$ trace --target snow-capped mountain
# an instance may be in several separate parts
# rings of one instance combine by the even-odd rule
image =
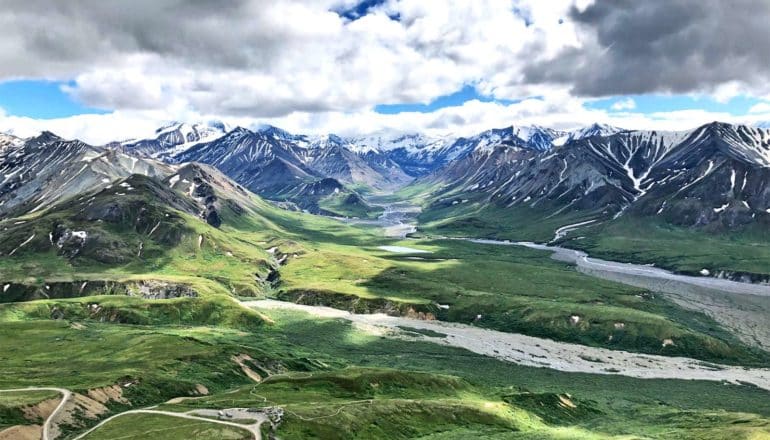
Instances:
[[[212,165],[242,185],[254,192],[267,196],[275,196],[303,181],[311,181],[322,177],[307,166],[298,156],[299,147],[289,141],[283,140],[282,136],[272,131],[255,132],[239,126],[225,135],[210,142],[198,143],[178,153],[170,155],[167,160],[173,163],[198,162]]]
[[[210,142],[221,137],[231,129],[228,125],[220,121],[211,121],[213,122],[191,124],[176,122],[172,122],[157,129],[154,138],[148,139],[124,141],[119,144],[119,149],[127,153],[143,157],[161,158],[168,157],[178,154],[199,143]]]
[[[567,132],[553,141],[552,146],[560,146],[575,140],[583,139],[591,137],[599,137],[610,136],[623,131],[625,129],[605,124],[595,123],[589,126]]]
[[[625,214],[662,216],[669,222],[687,226],[732,227],[770,216],[770,131],[752,127],[713,123],[694,130],[681,132],[622,131],[606,136],[595,135],[573,140],[563,146],[544,152],[536,152],[522,148],[495,148],[483,154],[479,151],[451,164],[433,178],[448,184],[444,191],[511,208],[520,207],[537,210],[547,216],[579,211],[607,220]],[[439,203],[452,203],[454,199],[440,199]]]
[[[730,228],[760,219],[767,222],[770,209],[770,131],[753,127],[720,123],[712,123],[694,130],[653,168],[648,177],[649,184],[646,192],[631,209],[640,214],[659,216],[672,223],[689,226],[705,226],[716,229],[721,227]]]
[[[125,154],[113,149],[92,146],[76,140],[65,140],[49,132],[44,132],[37,136],[0,151],[0,215],[12,212],[26,212],[39,210],[80,193],[109,186],[117,179],[124,178],[132,174],[142,174],[148,176],[165,176],[171,172],[171,167],[160,162],[139,158]]]
[[[555,140],[566,135],[566,133],[538,126],[511,126],[504,128],[488,130],[470,137],[430,137],[419,134],[383,133],[350,139],[350,143],[357,146],[358,150],[379,151],[384,153],[400,166],[408,175],[421,176],[437,170],[453,161],[464,157],[475,151],[488,151],[501,146],[518,146],[542,152],[553,147]]]
[[[17,146],[24,142],[23,140],[13,135],[4,133],[0,133],[0,153],[6,148]]]
[[[540,127],[508,127],[459,138],[434,138],[412,134],[383,133],[366,137],[314,136],[290,133],[267,125],[255,131],[239,127],[222,134],[223,126],[174,124],[158,129],[156,138],[107,147],[95,147],[76,140],[68,141],[48,132],[25,141],[8,135],[0,137],[0,214],[36,211],[85,191],[109,187],[115,180],[138,174],[167,180],[181,164],[197,162],[213,166],[243,187],[273,200],[289,201],[303,209],[321,212],[320,197],[347,198],[362,206],[365,202],[350,188],[360,185],[387,190],[405,185],[415,177],[440,185],[449,198],[437,194],[436,203],[451,203],[457,196],[509,208],[526,208],[550,216],[578,211],[602,220],[627,215],[654,216],[676,224],[709,228],[730,227],[767,219],[770,215],[770,130],[747,126],[713,123],[689,131],[677,132],[623,130],[598,124],[568,133]]]
[[[335,135],[328,135],[315,137],[309,140],[304,150],[300,153],[303,161],[316,171],[328,177],[332,177],[344,183],[351,184],[360,184],[380,189],[387,189],[402,185],[410,181],[410,177],[403,172],[399,165],[392,161],[387,154],[373,148],[362,148],[348,140]]]

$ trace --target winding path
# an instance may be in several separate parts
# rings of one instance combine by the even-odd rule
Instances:
[[[62,388],[48,387],[31,387],[27,388],[0,390],[0,393],[13,392],[44,391],[52,391],[60,393],[62,395],[62,399],[58,405],[45,421],[43,427],[42,440],[53,440],[50,436],[50,432],[53,421],[61,412],[66,404],[70,399],[72,395],[70,391]]]
[[[181,413],[148,409],[139,409],[135,410],[131,410],[114,415],[102,421],[92,428],[76,437],[72,440],[81,440],[99,428],[113,420],[120,417],[131,414],[153,414],[211,423],[219,424],[237,428],[248,431],[253,435],[254,440],[261,440],[260,427],[262,420],[254,424],[249,425],[230,422],[204,417],[200,417],[186,413]],[[203,411],[201,410],[194,410],[192,412]]]

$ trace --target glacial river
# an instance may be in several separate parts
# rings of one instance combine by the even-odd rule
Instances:
[[[577,270],[588,275],[660,293],[683,308],[704,313],[738,336],[743,342],[770,351],[770,285],[745,283],[704,276],[691,276],[678,274],[651,266],[617,262],[593,258],[581,251],[538,243],[470,238],[453,238],[453,239],[494,246],[521,246],[539,250],[552,252],[552,258],[575,265]],[[382,204],[386,212],[378,219],[366,223],[382,227],[386,235],[395,238],[404,238],[416,229],[416,217],[420,208],[403,202],[394,204]],[[556,231],[557,238],[590,222],[566,226]]]

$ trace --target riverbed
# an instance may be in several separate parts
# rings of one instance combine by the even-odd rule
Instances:
[[[664,294],[666,298],[683,308],[705,314],[733,333],[744,343],[766,350],[770,350],[770,285],[745,283],[704,276],[700,277],[676,274],[656,267],[591,258],[584,252],[557,246],[527,242],[470,238],[452,238],[480,244],[499,246],[522,246],[552,253],[552,258],[575,265],[577,270],[587,275]],[[375,200],[371,203],[383,207],[385,211],[377,220],[357,221],[382,228],[387,237],[405,239],[409,233],[415,232],[420,208],[407,202],[379,203]],[[555,239],[562,237],[568,232],[594,222],[590,221],[565,226],[555,231]]]
[[[720,381],[732,383],[750,383],[770,391],[770,369],[757,369],[713,364],[687,358],[650,355],[572,344],[518,334],[490,330],[463,324],[390,316],[382,314],[355,314],[329,307],[309,306],[274,300],[260,300],[241,303],[245,306],[267,310],[288,310],[304,312],[320,318],[349,320],[359,330],[374,335],[401,339],[426,341],[454,347],[463,348],[475,353],[526,366],[549,368],[560,371],[647,378]],[[405,329],[419,329],[431,331],[430,336]]]

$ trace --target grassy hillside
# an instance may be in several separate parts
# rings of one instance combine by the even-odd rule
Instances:
[[[291,258],[281,270],[282,281],[278,295],[282,299],[313,305],[327,305],[360,313],[379,312],[402,314],[431,314],[439,319],[467,323],[495,329],[597,346],[668,355],[682,355],[726,362],[761,362],[765,355],[746,349],[712,320],[702,315],[685,311],[648,292],[580,274],[569,265],[551,260],[549,253],[516,247],[497,247],[450,240],[407,240],[396,244],[431,253],[395,254],[376,248],[381,242],[365,242],[358,246],[324,244],[296,258]],[[670,338],[677,340],[676,346],[663,347],[661,341]],[[569,319],[574,315],[581,317],[580,325],[573,325]]]
[[[205,301],[230,295],[256,297],[267,295],[301,303],[324,305],[365,313],[378,312],[424,316],[577,343],[658,354],[688,356],[713,361],[757,364],[767,356],[746,348],[707,317],[682,310],[644,291],[582,275],[569,266],[550,259],[548,253],[519,248],[501,248],[447,240],[409,240],[399,243],[381,236],[378,229],[352,226],[331,219],[281,210],[253,196],[239,209],[224,202],[220,215],[222,223],[217,229],[184,210],[184,199],[171,205],[160,202],[180,195],[145,178],[130,182],[134,191],[119,198],[109,192],[70,202],[43,214],[19,221],[9,220],[6,235],[16,251],[0,263],[0,281],[25,284],[25,293],[7,297],[11,300],[110,294],[158,297],[147,290],[169,290],[172,296],[193,296]],[[63,224],[67,230],[85,230],[89,238],[69,252],[49,239],[49,231],[59,231]],[[421,254],[392,254],[379,246],[397,244],[430,252]],[[122,214],[94,222],[80,212],[105,211]],[[105,260],[100,248],[105,244],[122,258]],[[116,282],[98,291],[89,290],[95,282]],[[149,279],[169,287],[141,284]],[[14,242],[39,237],[20,247]],[[5,293],[10,296],[18,289],[14,283]],[[579,326],[570,321],[574,315],[581,317]],[[62,295],[60,283],[71,283]],[[661,344],[666,338],[676,341],[674,345]]]
[[[570,247],[583,249],[598,257],[655,265],[683,273],[698,274],[703,268],[715,274],[721,271],[747,275],[757,279],[770,277],[770,252],[767,231],[756,229],[742,229],[733,233],[711,234],[692,229],[670,225],[648,218],[622,217],[606,224],[581,229],[572,234],[566,244]]]
[[[122,396],[133,408],[160,403],[175,396],[207,396],[161,406],[161,410],[186,411],[190,409],[279,406],[287,412],[276,432],[282,438],[366,438],[385,436],[392,438],[455,438],[487,436],[494,438],[610,438],[617,435],[634,435],[655,438],[716,438],[730,434],[738,438],[767,434],[770,394],[753,387],[694,381],[629,379],[624,377],[566,373],[515,365],[460,350],[424,342],[386,339],[356,330],[348,322],[316,319],[301,313],[278,311],[244,312],[242,320],[229,319],[213,327],[200,317],[179,323],[172,314],[143,309],[139,300],[114,305],[123,314],[142,313],[152,318],[153,326],[103,319],[99,314],[56,320],[35,313],[36,304],[0,304],[2,340],[10,343],[3,352],[1,388],[49,384],[66,387],[82,394],[99,387],[122,383]],[[141,438],[160,428],[180,438],[205,432],[215,437],[238,433],[226,428],[144,414],[115,419],[88,438]],[[196,299],[158,300],[159,307],[176,309],[181,316],[195,316]],[[89,304],[105,300],[122,302],[122,298],[103,297],[52,301],[48,305],[90,308]],[[247,378],[232,356],[248,354],[247,365],[264,378],[258,384]],[[97,421],[83,416],[66,431],[65,439]],[[125,403],[114,401],[99,418],[130,408]],[[234,309],[218,311],[224,315],[242,313]]]
[[[652,264],[682,273],[697,274],[704,268],[715,274],[723,271],[739,280],[742,275],[744,280],[765,280],[770,278],[770,255],[767,232],[758,226],[741,227],[733,231],[716,233],[697,228],[687,228],[666,223],[655,217],[641,217],[629,212],[614,221],[601,212],[567,210],[554,215],[560,207],[543,204],[536,207],[522,206],[502,207],[459,193],[442,193],[438,187],[424,184],[413,184],[401,191],[397,196],[408,198],[417,193],[424,209],[419,218],[418,233],[431,236],[470,237],[542,242],[550,242],[554,237],[554,231],[563,226],[591,220],[600,220],[594,225],[582,227],[559,243],[568,247],[585,250],[594,256],[616,261]]]
[[[118,438],[125,440],[139,440],[147,438],[148,434],[167,440],[187,440],[193,438],[202,438],[225,440],[250,440],[254,438],[248,431],[234,427],[217,425],[209,422],[189,420],[161,415],[149,414],[130,414],[114,420],[86,436],[86,440],[112,440]]]
[[[73,412],[61,438],[71,438],[109,415],[183,396],[201,398],[162,405],[163,410],[279,406],[287,411],[276,432],[280,438],[610,438],[624,435],[658,438],[760,438],[768,432],[770,393],[752,386],[697,381],[651,380],[569,373],[519,366],[437,344],[383,338],[357,329],[346,322],[313,318],[302,313],[245,309],[234,298],[268,296],[365,312],[381,311],[441,319],[598,346],[745,364],[767,363],[763,354],[747,349],[704,316],[682,310],[643,291],[588,277],[536,250],[485,246],[451,240],[394,240],[383,237],[378,229],[353,226],[331,219],[282,210],[256,197],[221,202],[218,228],[201,219],[183,195],[153,181],[131,180],[132,189],[71,201],[42,213],[3,221],[0,267],[0,389],[34,386],[61,386],[95,401],[110,387],[110,398]],[[143,414],[116,418],[88,438],[144,438],[162,428],[169,438],[213,437],[238,439],[245,434],[238,429]],[[0,426],[38,423],[19,409],[42,396],[29,396],[1,407]],[[429,252],[398,254],[379,247],[397,245]],[[676,345],[662,347],[663,338],[674,338]],[[570,315],[580,315],[580,325],[572,325]],[[87,231],[82,242],[74,231]]]

